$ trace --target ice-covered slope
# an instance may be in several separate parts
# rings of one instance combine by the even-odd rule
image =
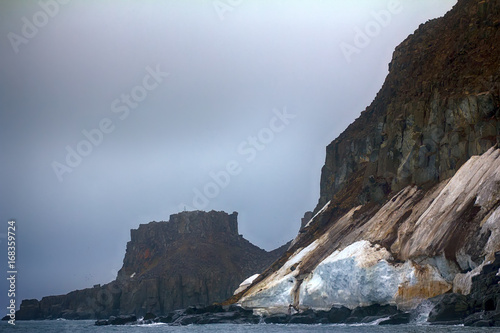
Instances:
[[[396,304],[399,308],[406,309],[416,306],[420,301],[455,289],[464,292],[470,289],[471,277],[486,262],[494,258],[494,252],[500,250],[500,149],[492,148],[482,155],[471,157],[452,178],[441,182],[426,193],[412,185],[403,189],[374,214],[366,213],[367,207],[359,206],[354,208],[333,223],[316,239],[305,246],[295,249],[281,267],[254,284],[240,298],[239,303],[245,307],[264,310],[270,312],[287,312],[290,305],[300,308],[327,309],[335,305],[344,305],[351,308],[375,304]],[[296,239],[296,244],[307,243],[299,238],[307,236],[308,230],[329,217],[332,211],[327,207],[304,230],[304,234]]]

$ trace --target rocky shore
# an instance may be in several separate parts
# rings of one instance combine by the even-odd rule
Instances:
[[[429,315],[428,321],[433,324],[448,325],[455,325],[462,324],[466,326],[485,327],[500,327],[500,252],[495,252],[495,260],[483,266],[480,274],[472,277],[472,285],[471,294],[465,295],[454,293],[450,293],[441,295],[429,300],[434,306]]]
[[[165,323],[174,326],[182,326],[194,324],[198,325],[213,324],[258,324],[262,323],[271,324],[341,324],[370,323],[378,320],[380,325],[389,324],[406,324],[410,322],[411,314],[399,311],[395,306],[385,305],[384,306],[376,305],[366,307],[362,307],[351,310],[345,307],[333,307],[328,311],[319,311],[309,310],[287,314],[256,315],[252,310],[245,309],[236,305],[223,306],[219,305],[213,305],[205,307],[197,307],[193,306],[186,309],[178,310],[171,312],[165,316],[158,317],[149,312],[145,317],[138,320],[135,315],[112,317],[106,320],[98,320],[94,323],[99,326],[106,325],[130,325],[160,323]]]
[[[259,311],[255,311],[236,305],[228,305],[192,306],[185,309],[172,311],[165,316],[157,316],[152,313],[148,313],[142,318],[138,319],[135,315],[113,316],[108,319],[97,320],[95,324],[99,326],[106,325],[134,325],[158,323],[163,323],[173,326],[216,324],[349,324],[367,323],[382,325],[419,324],[442,325],[460,325],[478,327],[500,327],[500,252],[496,252],[494,261],[484,265],[479,275],[472,278],[472,293],[466,296],[461,294],[451,293],[444,294],[425,301],[412,311],[406,312],[398,310],[396,306],[376,304],[364,307],[357,307],[352,310],[346,307],[333,307],[327,311],[315,311],[311,309],[297,311],[291,307],[288,314],[278,313],[274,314],[264,313],[256,315]]]

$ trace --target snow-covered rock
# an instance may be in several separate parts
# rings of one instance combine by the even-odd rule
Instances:
[[[341,251],[336,251],[320,263],[310,275],[300,286],[300,305],[313,308],[329,309],[333,305],[342,305],[353,308],[359,305],[370,305],[374,303],[393,303],[403,276],[410,273],[407,266],[393,266],[387,261],[393,259],[388,251],[378,245],[373,246],[369,241],[360,241],[350,245]]]
[[[295,304],[297,300],[296,299],[297,276],[300,274],[300,270],[296,268],[302,261],[307,256],[314,252],[319,242],[315,241],[305,248],[298,251],[293,255],[289,259],[279,270],[273,273],[271,278],[265,280],[269,283],[259,284],[260,288],[254,295],[257,297],[247,296],[241,304],[245,307],[250,308],[279,308],[284,312],[288,310],[290,304]]]

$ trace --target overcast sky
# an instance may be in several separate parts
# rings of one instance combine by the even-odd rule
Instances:
[[[131,229],[150,221],[168,220],[170,215],[185,209],[239,211],[239,233],[256,245],[270,251],[295,237],[305,211],[314,209],[319,197],[320,172],[325,158],[325,147],[369,105],[382,85],[394,48],[423,22],[443,15],[457,0],[349,0],[281,1],[275,0],[121,1],[12,1],[0,1],[0,248],[6,253],[7,220],[17,220],[18,305],[22,299],[63,293],[113,280],[122,263]],[[0,299],[6,303],[7,284],[3,279]]]

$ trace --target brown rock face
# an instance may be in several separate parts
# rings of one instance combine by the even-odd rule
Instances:
[[[343,200],[342,207],[349,209],[356,205],[371,202],[383,202],[389,194],[394,193],[408,185],[413,184],[428,188],[442,180],[449,178],[473,155],[480,155],[500,141],[500,67],[500,2],[495,0],[483,1],[461,0],[444,18],[433,20],[423,25],[395,49],[385,83],[370,106],[336,139],[327,147],[325,164],[322,170],[320,198],[315,213],[336,195]]]
[[[238,234],[237,213],[229,215],[222,212],[206,212],[194,211],[172,215],[169,222],[153,222],[131,231],[131,240],[128,244],[123,266],[118,275],[117,282],[123,284],[124,291],[120,301],[120,307],[123,313],[136,313],[140,314],[144,312],[165,313],[171,310],[198,304],[209,304],[229,298],[241,282],[250,276],[261,271],[278,257],[278,253],[269,253],[253,245]]]
[[[142,316],[148,312],[160,315],[192,305],[206,305],[229,298],[243,280],[254,274],[259,273],[281,255],[288,245],[269,252],[255,246],[238,234],[237,213],[193,211],[171,215],[169,222],[152,222],[140,225],[138,229],[131,230],[131,239],[128,243],[123,265],[119,272],[116,280],[106,285],[75,291],[65,295],[44,297],[40,302],[33,300],[24,300],[18,313],[18,318],[26,319],[59,318],[76,319],[107,318],[112,315],[131,314]]]

